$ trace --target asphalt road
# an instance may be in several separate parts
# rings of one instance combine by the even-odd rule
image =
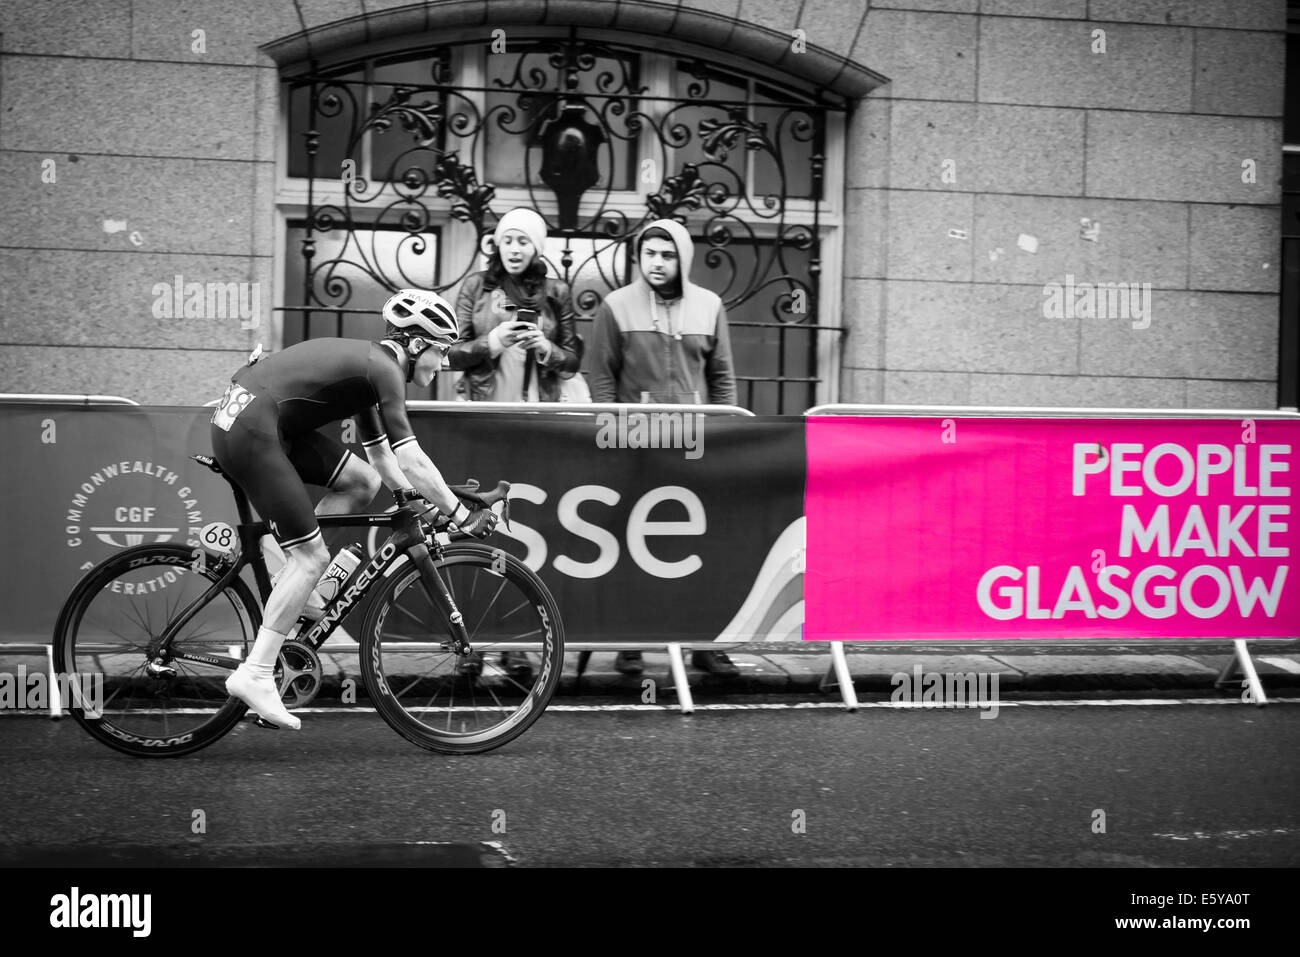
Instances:
[[[1005,708],[991,721],[976,712],[874,709],[851,715],[836,711],[592,712],[550,713],[520,740],[489,755],[451,758],[420,751],[395,735],[373,713],[308,714],[299,733],[260,730],[247,723],[198,756],[150,762],[118,755],[90,739],[75,724],[30,717],[0,718],[0,864],[193,862],[198,863],[465,863],[457,855],[495,864],[970,866],[1294,866],[1300,863],[1299,706],[1283,704],[1260,709],[1240,705]],[[1097,809],[1105,813],[1105,833],[1094,833]],[[192,833],[200,810],[207,833]]]

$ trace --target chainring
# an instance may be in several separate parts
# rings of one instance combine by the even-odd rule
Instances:
[[[288,709],[304,707],[314,699],[320,690],[323,682],[322,664],[316,651],[305,643],[295,640],[287,640],[282,645],[278,656],[274,674],[283,703]]]

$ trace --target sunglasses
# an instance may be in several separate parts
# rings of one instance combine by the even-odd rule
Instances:
[[[450,350],[451,345],[438,343],[420,336],[409,336],[406,347],[408,354],[413,361],[418,360],[420,356],[430,348],[437,348],[444,358]]]

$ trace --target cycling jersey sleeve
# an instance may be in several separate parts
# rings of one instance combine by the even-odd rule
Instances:
[[[387,437],[380,414],[378,406],[372,405],[355,416],[363,448],[369,449],[385,441]]]
[[[400,370],[390,357],[381,354],[377,355],[372,351],[368,376],[376,395],[378,414],[382,421],[382,427],[394,451],[407,443],[416,441],[406,413],[405,386]],[[382,352],[383,347],[375,347]]]

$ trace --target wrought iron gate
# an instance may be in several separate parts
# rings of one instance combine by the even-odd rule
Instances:
[[[551,271],[571,285],[578,319],[589,320],[608,291],[632,280],[631,239],[654,218],[676,218],[687,226],[697,246],[693,280],[721,295],[729,316],[741,403],[762,412],[797,412],[813,404],[817,375],[817,333],[840,326],[818,323],[828,118],[844,106],[703,63],[569,35],[511,42],[508,52],[494,52],[483,44],[438,47],[399,57],[375,58],[290,80],[290,177],[305,179],[306,201],[301,218],[290,225],[302,260],[290,270],[297,283],[288,296],[286,341],[322,334],[374,334],[373,327],[344,322],[349,317],[373,316],[381,295],[405,285],[448,290],[481,265],[479,241],[511,206],[531,206],[547,218],[553,240],[546,251]],[[657,69],[655,85],[644,75]]]

